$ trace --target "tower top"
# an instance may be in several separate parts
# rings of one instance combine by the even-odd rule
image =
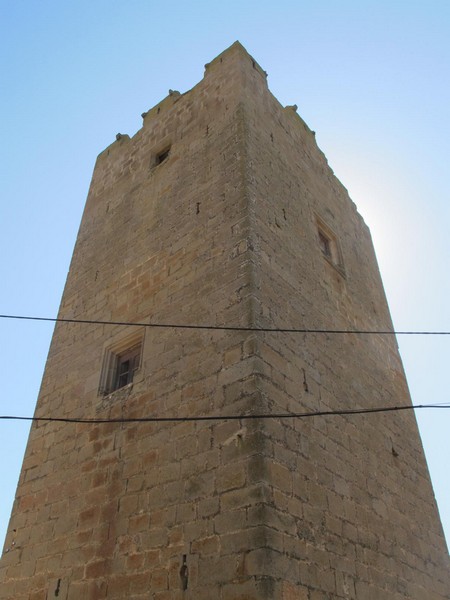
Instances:
[[[237,40],[215,58],[211,61],[205,65],[205,70],[212,66],[218,62],[220,63],[230,54],[239,54],[242,59],[247,61],[250,60],[254,68],[259,70],[266,78],[268,74],[263,70],[254,58],[248,52],[241,42]]]

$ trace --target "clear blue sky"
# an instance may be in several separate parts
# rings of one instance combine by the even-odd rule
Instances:
[[[396,329],[450,330],[449,310],[450,148],[450,2],[446,0],[398,1],[302,0],[209,2],[116,0],[0,0],[2,155],[1,160],[0,313],[51,316],[56,315],[95,159],[114,139],[117,132],[133,134],[141,127],[141,114],[165,97],[170,87],[185,92],[203,77],[203,66],[238,38],[269,74],[269,88],[283,104],[298,104],[300,114],[317,134],[317,141],[370,227]],[[53,328],[49,324],[0,320],[2,381],[0,414],[32,415]],[[450,338],[412,337],[398,339],[414,403],[419,404],[448,402]],[[450,410],[419,411],[417,416],[446,535],[450,541],[450,488],[448,473]],[[28,424],[0,421],[1,476],[0,539],[4,537],[27,437]]]

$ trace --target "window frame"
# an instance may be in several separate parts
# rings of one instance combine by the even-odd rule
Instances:
[[[324,221],[324,220],[317,215],[316,215],[316,225],[318,244],[322,255],[326,261],[339,271],[341,275],[345,276],[344,266],[342,253],[337,235]]]
[[[98,391],[98,395],[104,396],[133,385],[138,380],[137,376],[142,366],[142,359],[144,343],[144,330],[139,330],[128,336],[124,337],[104,348],[102,366]],[[120,372],[121,368],[125,363],[131,361],[132,365],[128,367],[128,371]],[[123,380],[123,375],[126,375],[126,381]]]

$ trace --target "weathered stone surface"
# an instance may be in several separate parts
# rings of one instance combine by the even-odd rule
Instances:
[[[447,600],[450,593],[448,557],[413,413],[386,415],[103,424],[37,423],[32,427],[0,569],[2,600],[92,599],[163,600],[328,600],[332,599]],[[98,158],[60,310],[61,317],[97,320],[254,327],[386,330],[392,327],[368,229],[316,144],[315,137],[292,107],[283,108],[268,90],[264,72],[237,42],[207,66],[203,80],[186,94],[172,93],[144,116],[143,128],[132,137],[121,135]],[[395,339],[389,337],[136,327],[57,323],[37,408],[37,415],[104,419],[305,412],[410,403]],[[114,391],[98,389],[108,381],[107,359],[117,348],[126,349],[126,339],[140,340],[143,356],[132,383]]]

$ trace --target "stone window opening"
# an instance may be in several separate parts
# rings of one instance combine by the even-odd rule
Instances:
[[[141,331],[127,337],[108,347],[104,350],[103,365],[100,379],[99,390],[99,395],[107,395],[131,384],[136,381],[136,377],[141,367],[143,344],[143,332]]]
[[[325,236],[323,232],[319,230],[318,234],[319,236],[319,244],[322,251],[325,256],[331,259],[332,256],[331,251],[331,243],[330,239],[326,236]]]
[[[325,224],[323,220],[316,216],[316,220],[318,240],[319,247],[325,259],[335,267],[342,274],[344,274],[344,270],[341,249],[336,235],[329,226]]]
[[[156,165],[160,165],[161,164],[169,157],[170,151],[170,147],[168,147],[156,155]]]
[[[134,377],[135,372],[139,369],[141,352],[141,343],[116,357],[115,375],[113,383],[113,391],[119,389],[132,382]]]

